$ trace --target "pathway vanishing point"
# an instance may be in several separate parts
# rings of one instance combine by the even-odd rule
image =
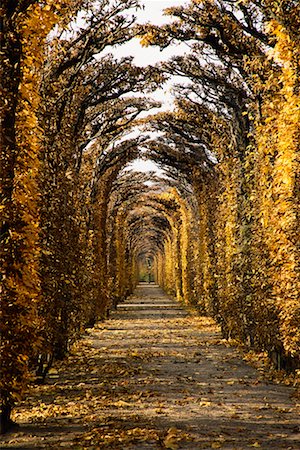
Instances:
[[[293,388],[265,381],[259,372],[244,362],[238,350],[230,347],[222,340],[218,328],[211,319],[190,315],[177,303],[166,296],[157,285],[138,285],[135,294],[122,303],[106,322],[96,325],[76,346],[67,360],[56,364],[49,375],[46,384],[34,387],[30,391],[26,400],[16,408],[14,419],[20,423],[20,427],[2,437],[1,448],[6,449],[118,449],[219,449],[241,450],[255,448],[278,450],[300,450],[299,408],[291,398]]]

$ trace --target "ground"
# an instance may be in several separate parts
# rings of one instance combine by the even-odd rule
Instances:
[[[218,326],[212,320],[189,312],[165,295],[158,286],[145,284],[139,286],[135,293],[113,313],[110,319],[90,330],[73,349],[67,360],[56,364],[47,378],[46,384],[32,387],[26,399],[15,409],[14,418],[21,426],[2,438],[1,449],[8,449],[114,449],[219,449],[241,450],[250,448],[295,450],[300,448],[299,408],[292,396],[294,392],[292,387],[267,381],[261,372],[248,364],[239,350],[228,345],[221,337]]]

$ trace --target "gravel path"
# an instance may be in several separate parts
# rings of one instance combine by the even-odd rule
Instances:
[[[291,398],[293,388],[264,381],[260,372],[248,365],[237,350],[228,346],[221,338],[218,328],[211,319],[190,315],[177,303],[166,296],[158,286],[145,284],[138,287],[134,295],[121,304],[108,321],[91,329],[73,350],[67,361],[58,364],[52,369],[46,384],[32,388],[26,400],[16,408],[15,419],[20,423],[20,427],[2,438],[1,448],[6,449],[118,449],[222,449],[239,450],[255,448],[278,450],[300,450],[299,408]]]

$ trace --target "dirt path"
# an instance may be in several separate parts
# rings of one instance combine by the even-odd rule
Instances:
[[[278,450],[300,450],[299,410],[290,398],[293,391],[288,387],[263,381],[259,373],[243,361],[238,351],[225,345],[221,338],[217,327],[209,319],[190,316],[177,304],[164,295],[158,287],[153,285],[145,285],[138,288],[135,295],[119,306],[111,319],[89,331],[89,335],[84,338],[66,361],[56,366],[52,372],[46,385],[36,387],[30,391],[30,396],[16,409],[15,418],[21,425],[16,431],[4,436],[1,448],[18,449],[137,449],[222,449],[239,450],[255,448]]]

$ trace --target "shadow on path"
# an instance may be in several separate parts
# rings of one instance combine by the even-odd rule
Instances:
[[[225,345],[218,328],[210,318],[190,316],[180,305],[166,296],[158,286],[143,284],[138,287],[134,295],[118,306],[108,321],[89,330],[88,336],[82,339],[67,360],[57,366],[50,375],[48,384],[34,388],[25,402],[16,409],[15,418],[21,425],[17,431],[4,436],[1,448],[20,449],[55,449],[59,448],[80,449],[205,449],[218,448],[236,450],[256,448],[278,450],[300,450],[299,411],[290,398],[293,390],[283,385],[272,384],[263,380],[258,372],[243,361],[238,351]]]

